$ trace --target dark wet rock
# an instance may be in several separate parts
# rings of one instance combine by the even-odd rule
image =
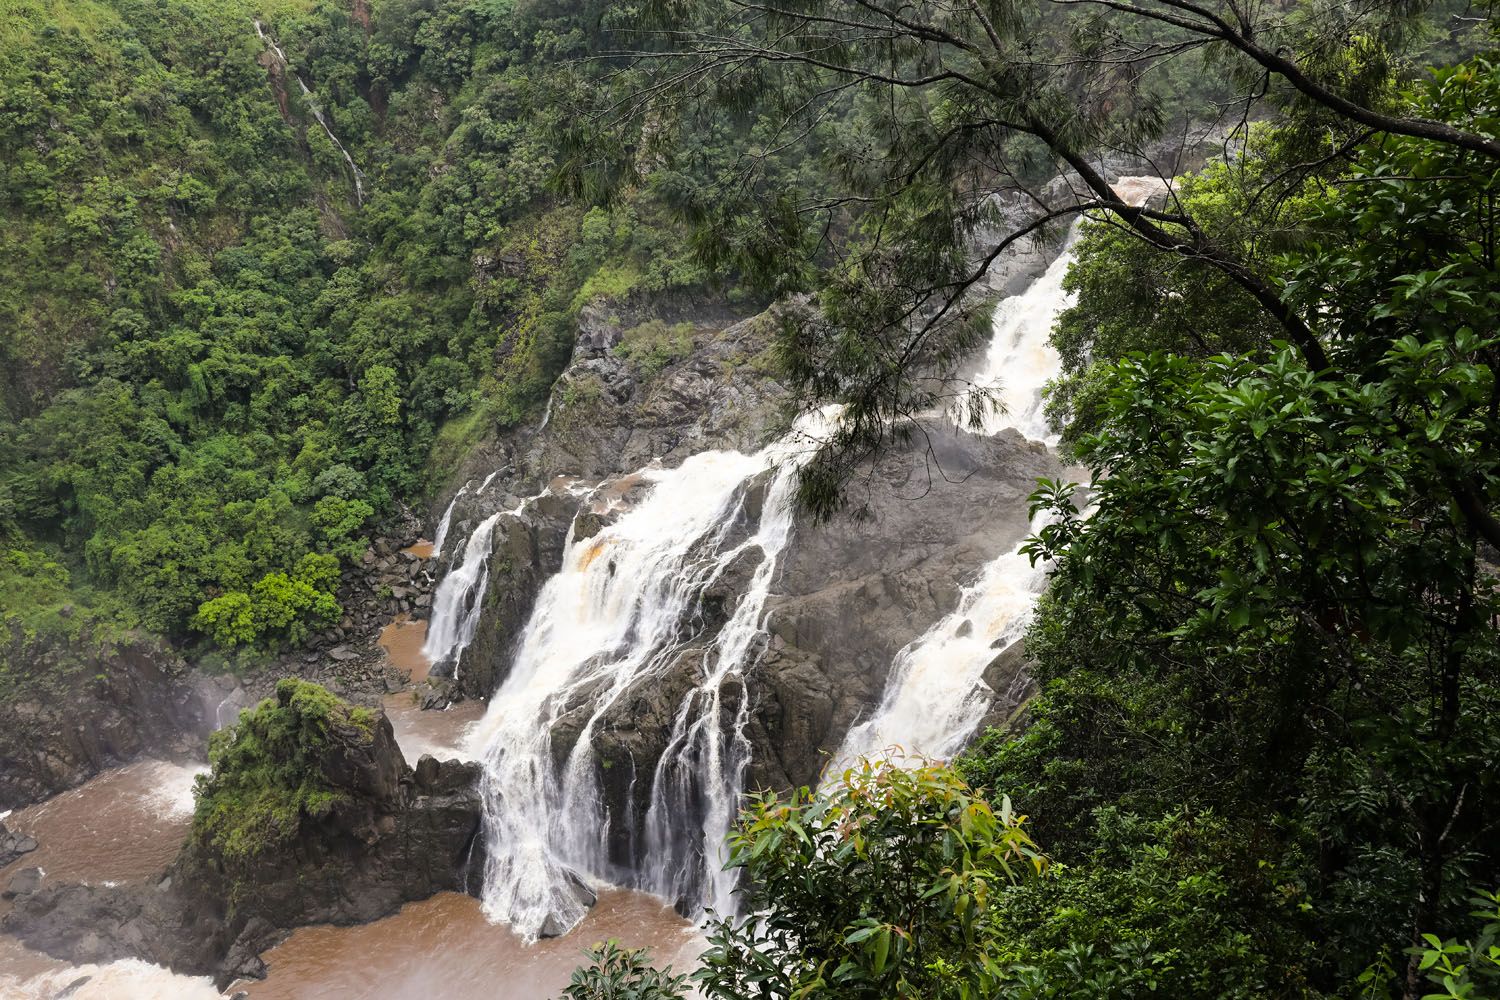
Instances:
[[[92,976],[82,976],[69,983],[65,988],[54,996],[51,1000],[67,1000],[75,995],[86,985],[92,980]]]
[[[25,855],[36,850],[39,845],[35,839],[28,835],[13,832],[8,830],[4,824],[0,822],[0,869],[15,862]]]
[[[554,395],[552,415],[545,433],[539,437],[529,461],[538,474],[576,474],[590,482],[638,469],[656,459],[673,466],[693,454],[711,448],[757,449],[776,431],[785,394],[767,376],[767,353],[777,322],[768,314],[724,325],[721,316],[685,314],[684,320],[693,326],[691,354],[653,375],[645,375],[612,349],[620,333],[651,318],[627,311],[595,318],[592,331],[580,338],[571,367],[565,372]]]
[[[35,893],[42,885],[44,877],[43,869],[36,867],[29,867],[16,872],[9,880],[4,891],[0,893],[0,898],[9,899],[15,899]]]
[[[340,803],[321,819],[305,815],[291,841],[244,864],[232,864],[214,848],[190,838],[163,879],[156,886],[20,886],[14,910],[0,921],[0,928],[33,948],[74,962],[105,962],[136,956],[190,975],[212,975],[221,987],[238,977],[264,975],[260,954],[296,926],[321,923],[344,925],[367,922],[396,911],[403,903],[466,887],[466,872],[479,850],[478,765],[424,757],[413,770],[402,757],[387,719],[379,714],[370,736],[334,727],[334,735],[318,763],[323,774],[341,794]]]
[[[420,708],[424,710],[444,710],[454,702],[454,686],[451,680],[430,676],[415,688],[414,695]]]
[[[983,681],[997,695],[989,712],[978,725],[975,735],[980,735],[992,728],[1008,731],[1017,731],[1021,725],[1025,708],[1034,689],[1034,683],[1023,641],[1018,640],[1009,644],[999,652],[983,673]]]
[[[86,634],[64,643],[31,639],[18,630],[0,635],[0,659],[16,665],[19,672],[33,681],[18,693],[0,702],[0,810],[18,808],[78,785],[106,768],[148,753],[170,754],[171,747],[187,738],[197,751],[211,711],[192,684],[187,664],[166,645],[142,636],[119,642],[94,642]]]
[[[932,439],[932,454],[887,454],[860,488],[869,508],[866,518],[841,517],[825,525],[798,524],[769,605],[768,625],[775,642],[751,674],[755,701],[750,736],[754,747],[748,787],[788,788],[812,782],[855,721],[880,701],[892,659],[899,650],[956,607],[963,587],[992,559],[1014,549],[1030,532],[1026,500],[1038,478],[1060,476],[1063,470],[1051,452],[1011,431],[990,438],[955,432]]]
[[[585,907],[592,908],[597,902],[597,894],[575,875],[568,873],[566,889]],[[556,938],[568,933],[571,927],[560,921],[554,914],[549,914],[543,923],[538,933],[541,938]]]

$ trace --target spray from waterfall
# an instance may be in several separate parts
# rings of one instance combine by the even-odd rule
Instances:
[[[965,746],[997,697],[982,677],[998,654],[1024,635],[1046,578],[1046,566],[1033,566],[1018,546],[987,564],[973,583],[963,589],[957,608],[896,654],[881,703],[870,716],[850,730],[834,760],[835,770],[860,757],[881,755],[946,758]],[[975,382],[998,387],[1004,410],[986,420],[985,431],[992,434],[1010,426],[1030,439],[1055,445],[1056,440],[1045,420],[1043,390],[1061,367],[1049,339],[1058,314],[1072,302],[1062,283],[1074,256],[1071,246],[1076,226],[1059,258],[1022,293],[1002,301],[995,313],[992,339]],[[1159,178],[1122,178],[1114,187],[1127,199],[1138,205],[1164,188]]]

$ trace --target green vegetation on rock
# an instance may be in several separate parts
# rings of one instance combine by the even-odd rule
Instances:
[[[549,190],[571,90],[591,85],[574,64],[608,37],[602,10],[588,4],[373,2],[364,22],[336,3],[92,0],[82,3],[23,3],[8,13],[0,70],[0,540],[64,568],[79,607],[104,594],[147,629],[175,640],[270,650],[296,644],[338,615],[332,585],[313,585],[302,570],[308,555],[358,558],[368,533],[439,486],[474,442],[538,413],[572,349],[578,312],[595,298],[698,289],[717,277],[696,261],[649,189],[594,207]],[[365,175],[365,200],[357,202],[348,165],[309,112],[313,101]],[[256,17],[288,56],[285,68],[256,34]]]
[[[243,867],[297,838],[305,818],[315,819],[327,815],[347,794],[334,786],[327,774],[328,756],[342,744],[368,747],[374,740],[374,718],[368,710],[351,706],[317,684],[289,678],[277,683],[275,696],[242,713],[237,723],[214,734],[210,743],[210,773],[197,779],[197,800],[193,823],[193,838],[232,866]]]

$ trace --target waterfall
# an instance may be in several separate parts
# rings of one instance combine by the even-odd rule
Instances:
[[[469,491],[467,482],[455,494],[443,514],[434,538],[433,545],[432,557],[435,561],[441,556],[449,531],[453,514],[458,501]]]
[[[474,638],[482,612],[483,598],[488,584],[491,547],[494,529],[502,516],[519,516],[529,504],[549,492],[550,488],[518,504],[511,510],[496,512],[477,526],[466,543],[461,562],[443,578],[433,598],[429,624],[421,654],[434,666],[452,660],[456,681],[462,654]],[[443,517],[434,546],[434,558],[440,554],[440,546],[446,539],[454,506],[468,490],[467,483],[454,497]],[[482,493],[497,473],[491,473],[476,493]]]
[[[1072,304],[1073,296],[1063,290],[1063,281],[1074,258],[1071,246],[1078,229],[1070,228],[1063,253],[1021,293],[1002,300],[997,307],[992,322],[992,338],[973,382],[994,390],[1001,405],[985,415],[984,431],[992,435],[1011,426],[1028,438],[1053,444],[1057,440],[1046,424],[1043,393],[1046,383],[1058,374],[1060,362],[1050,343],[1051,330],[1059,313]]]
[[[709,648],[699,654],[697,683],[678,706],[667,749],[655,772],[647,815],[648,857],[632,859],[626,876],[641,888],[697,905],[707,898],[728,910],[733,881],[719,872],[721,845],[738,803],[747,750],[743,727],[749,716],[742,675],[759,649],[761,617],[779,556],[790,537],[792,512],[788,502],[800,455],[809,454],[808,435],[828,417],[821,413],[802,420],[792,434],[754,455],[714,450],[693,456],[676,469],[647,468],[636,475],[650,490],[591,539],[569,538],[561,570],[542,588],[506,679],[470,739],[485,767],[481,786],[487,847],[484,911],[529,938],[570,929],[587,912],[582,882],[621,874],[609,857],[609,829],[634,817],[609,815],[594,746],[595,731],[609,709],[636,684],[661,678],[698,634],[693,618],[705,589],[745,558],[758,558],[750,586]],[[732,531],[747,519],[746,499],[758,476],[776,467],[756,528],[746,541],[731,544]],[[563,717],[583,723],[565,758],[554,755],[553,729]],[[732,713],[726,712],[726,693],[740,696]]]
[[[467,540],[461,562],[444,576],[435,593],[422,656],[435,665],[451,660],[454,665],[454,680],[458,678],[459,663],[464,651],[473,640],[482,614],[482,601],[488,585],[492,537],[501,516],[515,517],[522,514],[528,505],[557,488],[576,494],[568,480],[559,480],[537,494],[520,502],[515,508],[495,513],[480,523]],[[439,526],[434,546],[434,559],[438,556],[448,533],[454,506],[469,488],[466,483],[450,503]],[[499,472],[492,472],[475,493],[481,495]]]
[[[882,700],[871,716],[851,729],[833,760],[836,769],[861,756],[879,755],[947,758],[966,745],[996,697],[982,677],[999,652],[1023,636],[1046,578],[1046,566],[1033,566],[1018,546],[986,564],[975,581],[963,589],[957,608],[896,654]],[[1049,341],[1058,314],[1072,303],[1062,282],[1073,259],[1074,224],[1062,255],[1024,291],[1001,302],[994,315],[992,339],[974,381],[997,388],[1004,409],[986,419],[985,432],[993,434],[1009,426],[1032,440],[1057,443],[1045,421],[1043,388],[1058,372],[1061,364]],[[1158,178],[1123,178],[1114,185],[1125,199],[1139,205],[1164,187]]]
[[[481,761],[485,851],[483,911],[529,939],[565,932],[583,919],[596,881],[624,883],[699,908],[734,911],[735,874],[722,871],[724,841],[738,808],[750,751],[746,730],[752,709],[745,678],[763,648],[765,607],[794,524],[791,497],[800,463],[814,452],[807,442],[837,417],[828,412],[806,416],[789,435],[752,456],[731,451],[704,451],[671,470],[654,466],[589,491],[583,508],[612,518],[590,538],[569,530],[560,569],[541,589],[502,683],[469,738],[469,751]],[[999,651],[1023,635],[1046,575],[1016,548],[990,561],[962,591],[957,608],[895,656],[881,703],[846,739],[840,756],[868,755],[893,744],[924,755],[947,756],[965,744],[995,699],[982,676]],[[1059,365],[1048,343],[1055,316],[1068,302],[1061,284],[1073,254],[1068,250],[1023,293],[1002,303],[994,317],[994,335],[974,380],[995,386],[1005,412],[985,423],[990,434],[1011,426],[1033,440],[1052,443],[1044,418],[1042,390]],[[435,660],[461,656],[479,622],[497,513],[474,529],[460,561],[439,586],[424,653]],[[642,693],[665,690],[669,729],[630,730]],[[717,631],[704,625],[705,596],[716,583],[743,590]],[[637,772],[630,739],[645,739],[652,755],[663,736],[666,745],[649,772]],[[767,492],[758,509],[750,500],[759,487]],[[627,503],[623,483],[641,484]],[[440,545],[453,510],[451,505],[438,534]],[[684,669],[694,671],[681,695]]]
[[[297,82],[309,111],[346,162],[351,172],[358,206],[363,204],[364,194],[363,184],[365,176],[332,129],[316,100],[314,94],[300,75],[291,71],[289,62],[285,54],[273,38],[265,32],[261,22],[257,18],[254,22],[256,32],[261,41],[268,46],[283,66]]]

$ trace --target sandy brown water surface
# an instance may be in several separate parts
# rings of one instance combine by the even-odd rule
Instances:
[[[506,928],[488,923],[474,898],[449,892],[405,907],[396,916],[355,928],[314,927],[301,929],[264,956],[271,970],[265,982],[235,984],[254,1000],[545,1000],[558,994],[582,960],[582,952],[596,942],[614,938],[629,946],[649,946],[656,961],[685,969],[702,949],[703,941],[696,931],[661,900],[644,894],[615,890],[602,893],[598,905],[578,928],[565,937],[526,945]]]
[[[143,760],[102,773],[81,786],[36,805],[12,813],[5,821],[9,829],[36,837],[40,847],[6,870],[32,866],[42,867],[49,883],[80,882],[97,885],[148,880],[160,875],[172,861],[190,826],[193,807],[193,778],[206,770],[206,765],[183,765],[157,760]]]
[[[427,678],[431,663],[421,651],[426,638],[428,623],[424,620],[413,621],[403,614],[398,616],[383,628],[378,638],[378,643],[384,650],[389,661],[399,669],[411,671],[411,683],[417,683]]]
[[[412,545],[402,550],[402,552],[410,554],[420,559],[425,560],[432,558],[434,551],[434,546],[432,541],[427,539],[421,539]]]
[[[485,703],[472,701],[460,702],[443,711],[419,709],[410,692],[401,692],[384,698],[383,707],[392,724],[397,741],[408,763],[414,766],[422,754],[430,754],[440,760],[455,759],[471,759],[471,754],[464,749],[465,736],[470,727],[484,716]]]

